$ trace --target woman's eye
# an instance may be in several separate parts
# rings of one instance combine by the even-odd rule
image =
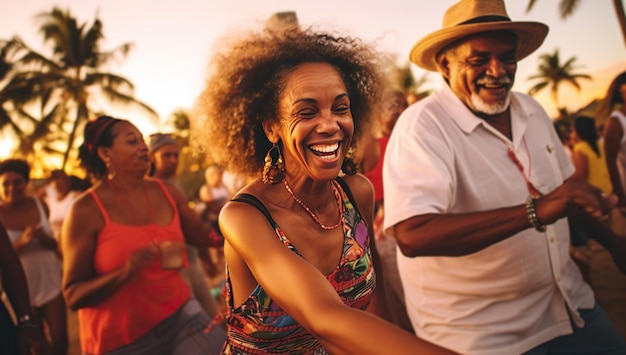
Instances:
[[[297,116],[302,118],[309,119],[315,117],[317,113],[317,111],[309,109],[305,109],[307,110],[302,110],[297,112]]]
[[[350,106],[348,105],[341,105],[336,107],[332,110],[336,113],[341,114],[349,113],[350,111]]]

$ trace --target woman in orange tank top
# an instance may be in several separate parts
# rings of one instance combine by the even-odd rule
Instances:
[[[201,309],[179,272],[187,263],[184,246],[185,241],[200,247],[209,247],[209,228],[187,204],[186,197],[172,185],[144,177],[149,167],[148,149],[139,130],[128,121],[102,116],[86,124],[83,144],[78,152],[81,163],[95,183],[93,187],[76,200],[69,212],[62,231],[62,247],[64,258],[63,292],[69,306],[78,312],[79,327],[82,351],[87,354],[131,354],[153,352],[172,354],[199,353],[218,353],[224,340],[224,330],[218,326],[212,327],[210,319]]]

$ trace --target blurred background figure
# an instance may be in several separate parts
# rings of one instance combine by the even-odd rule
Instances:
[[[376,131],[373,138],[364,144],[359,170],[368,178],[374,187],[375,197],[374,225],[375,241],[385,272],[385,278],[388,304],[394,323],[409,331],[414,332],[406,311],[403,288],[398,272],[396,260],[397,243],[393,238],[385,236],[381,229],[384,217],[384,201],[382,169],[386,146],[394,126],[399,116],[409,105],[406,94],[399,90],[393,90],[383,97],[382,113],[378,118],[378,127],[374,127]]]
[[[242,175],[233,173],[227,170],[223,170],[222,175],[222,179],[223,183],[227,188],[230,192],[231,196],[233,196],[242,188],[249,182],[249,179]],[[206,175],[205,178],[206,181]]]
[[[173,134],[156,133],[149,136],[149,141],[148,146],[151,164],[150,165],[149,176],[174,184],[177,187],[182,191],[182,189],[176,179],[176,175],[178,167],[180,154],[178,145]]]
[[[214,164],[206,168],[205,173],[205,183],[199,188],[199,199],[201,203],[201,218],[213,227],[213,231],[212,238],[221,246],[211,248],[200,253],[204,262],[206,271],[211,278],[219,277],[223,274],[224,268],[224,258],[222,245],[223,243],[223,237],[218,224],[218,216],[223,206],[230,200],[234,193],[224,182],[224,169],[218,165]],[[238,175],[230,174],[234,179]]]
[[[183,193],[183,190],[176,178],[179,162],[179,146],[174,137],[170,134],[157,133],[150,135],[148,146],[151,163],[150,171],[153,178],[161,180],[171,184],[177,188]],[[211,292],[211,287],[208,281],[206,273],[199,258],[198,249],[189,243],[186,243],[186,248],[189,264],[187,268],[181,270],[181,274],[189,286],[193,295],[198,301],[206,313],[212,318],[217,314],[218,308],[216,301]]]
[[[46,202],[50,211],[49,219],[53,234],[58,243],[59,240],[62,223],[73,201],[80,195],[81,191],[79,186],[76,186],[75,177],[73,179],[62,170],[53,170],[50,175],[50,184],[56,192],[50,196],[46,195]]]
[[[41,353],[43,341],[43,335],[42,330],[35,321],[35,316],[30,304],[27,282],[20,260],[12,246],[4,225],[0,224],[0,277],[1,285],[0,290],[5,289],[12,315],[2,301],[0,301],[0,355],[17,355],[22,354],[37,355]],[[16,320],[16,325],[13,321],[12,314]]]
[[[574,118],[573,129],[570,130],[570,137],[569,141],[572,148],[571,157],[574,164],[575,170],[573,177],[583,180],[598,188],[606,195],[611,194],[613,190],[605,158],[605,153],[601,138],[594,119],[586,116],[579,116]],[[589,237],[576,226],[575,219],[568,219],[570,227],[571,239],[572,246],[570,252],[571,255],[579,267],[585,280],[590,284],[593,282],[590,276],[590,265],[593,254],[592,248],[593,244],[590,242]]]
[[[62,230],[63,272],[63,293],[71,309],[77,310],[82,352],[90,354],[110,353],[119,354],[163,353],[168,354],[218,354],[225,339],[224,329],[213,325],[211,320],[191,293],[179,271],[188,265],[184,244],[189,243],[201,247],[209,246],[208,229],[194,211],[189,208],[187,200],[180,190],[171,184],[146,177],[150,164],[149,151],[140,131],[129,121],[105,116],[101,116],[85,125],[83,143],[78,150],[81,164],[97,182],[72,205]]]
[[[573,146],[571,142],[572,129],[572,125],[569,119],[559,119],[554,121],[554,127],[565,151],[569,158],[572,159],[572,148]]]
[[[199,188],[199,198],[202,203],[204,203],[203,219],[209,222],[217,228],[217,220],[220,210],[224,205],[232,196],[232,192],[226,185],[223,180],[223,176],[224,172],[223,168],[218,165],[212,165],[205,169],[205,183]]]
[[[618,196],[619,200],[618,205],[623,213],[626,211],[626,121],[626,86],[626,72],[622,72],[612,81],[605,96],[602,100],[598,109],[597,118],[602,122],[606,121],[603,132],[605,153],[607,166],[614,193]]]
[[[66,306],[61,293],[61,265],[58,255],[58,243],[54,237],[49,221],[48,208],[43,201],[36,197],[29,196],[26,191],[30,176],[30,166],[26,161],[18,159],[8,159],[0,163],[0,220],[4,225],[13,247],[18,254],[25,273],[29,291],[31,306],[35,309],[34,320],[50,336],[46,344],[52,354],[66,354],[68,349],[67,319]]]
[[[574,119],[574,128],[571,132],[571,141],[573,144],[573,149],[572,156],[575,169],[574,177],[581,179],[600,189],[606,195],[611,194],[613,190],[605,158],[604,147],[598,134],[598,130],[594,119],[586,116],[579,116]]]
[[[592,262],[593,253],[589,243],[589,239],[581,229],[576,226],[572,219],[568,219],[568,223],[570,231],[570,254],[574,261],[580,269],[585,281],[590,284],[592,283],[592,278],[590,277],[591,269],[590,263]],[[573,125],[569,119],[557,119],[553,124],[560,141],[566,154],[573,163],[573,144],[572,139],[575,133],[573,133]]]

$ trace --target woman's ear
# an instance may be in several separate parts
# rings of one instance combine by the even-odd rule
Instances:
[[[106,162],[110,160],[110,148],[101,146],[97,148],[97,154],[102,161]]]
[[[278,132],[278,124],[276,120],[265,120],[262,124],[263,129],[265,134],[269,141],[273,143],[277,143],[280,139],[280,137],[277,132]]]

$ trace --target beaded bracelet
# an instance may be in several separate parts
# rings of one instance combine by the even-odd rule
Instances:
[[[530,194],[526,200],[526,205],[525,205],[528,218],[530,224],[533,228],[539,232],[546,232],[546,228],[543,224],[542,226],[539,221],[536,213],[535,202],[536,197],[535,197],[531,195]]]

